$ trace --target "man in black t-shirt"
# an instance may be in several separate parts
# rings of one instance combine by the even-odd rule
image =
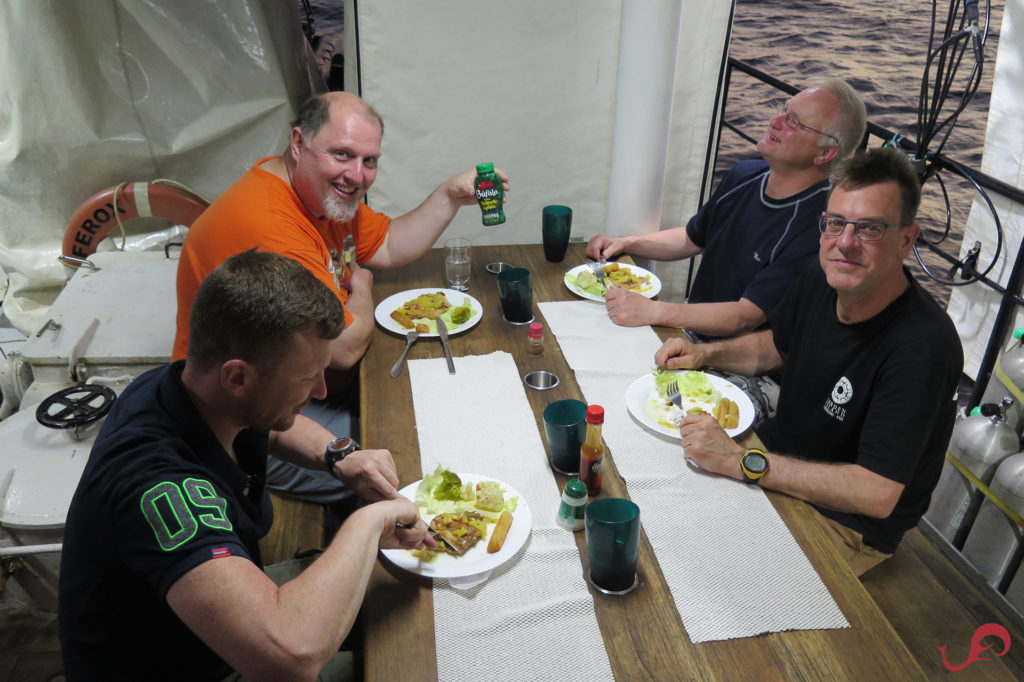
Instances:
[[[69,510],[64,536],[59,589],[59,624],[65,671],[68,680],[221,680],[234,670],[251,679],[311,679],[335,656],[359,609],[378,548],[432,546],[415,504],[399,496],[394,462],[387,450],[355,451],[337,461],[325,456],[334,435],[298,413],[312,399],[325,395],[324,371],[330,359],[330,344],[344,326],[344,311],[336,296],[302,265],[282,255],[250,251],[229,258],[203,281],[192,309],[187,359],[143,373],[118,398],[98,436]],[[269,530],[274,514],[264,483],[268,451],[297,464],[324,469],[330,460],[335,473],[369,503],[351,514],[326,550],[299,576],[279,587],[263,572],[258,541]]]
[[[726,341],[694,345],[680,338],[667,341],[654,358],[659,367],[684,368],[714,366],[752,376],[782,367],[783,379],[777,414],[758,430],[769,452],[751,452],[730,439],[711,416],[687,416],[681,426],[681,441],[687,457],[706,470],[780,491],[812,503],[826,518],[842,553],[858,576],[893,553],[905,531],[915,526],[927,507],[938,479],[955,414],[955,390],[963,365],[962,350],[953,323],[901,264],[920,232],[914,220],[920,197],[919,181],[902,152],[884,148],[859,154],[837,165],[826,212],[820,218],[819,263],[804,272],[769,318],[769,329]]]

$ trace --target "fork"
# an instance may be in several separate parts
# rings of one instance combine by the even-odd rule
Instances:
[[[586,264],[591,270],[602,286],[603,286],[607,289],[605,278],[605,274],[603,268],[603,264],[595,261],[591,261]]]
[[[677,381],[673,381],[667,385],[667,392],[669,400],[679,409],[683,409]]]
[[[392,377],[397,377],[401,372],[402,366],[413,343],[417,340],[419,335],[416,331],[413,330],[406,333],[406,345],[402,353],[391,370],[390,375]]]

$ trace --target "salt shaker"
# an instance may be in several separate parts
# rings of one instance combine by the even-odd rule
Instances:
[[[584,511],[588,500],[587,486],[577,478],[568,481],[563,492],[558,514],[556,518],[558,525],[566,529],[574,531],[583,530],[585,523]]]
[[[529,342],[527,350],[530,355],[539,355],[543,353],[543,325],[539,322],[531,322],[528,329]]]

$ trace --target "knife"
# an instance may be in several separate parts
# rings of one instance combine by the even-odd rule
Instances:
[[[448,331],[444,322],[441,318],[437,318],[437,327],[448,366],[449,374],[455,374],[455,369],[448,341]]]

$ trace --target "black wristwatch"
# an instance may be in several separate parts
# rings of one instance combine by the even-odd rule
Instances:
[[[744,482],[751,484],[758,483],[760,478],[766,474],[769,468],[769,462],[764,451],[757,448],[750,448],[741,457],[740,462],[740,466]]]
[[[327,445],[324,458],[327,471],[336,477],[335,470],[335,464],[343,459],[348,455],[353,452],[360,449],[359,444],[353,439],[349,437],[341,437],[333,440]]]

